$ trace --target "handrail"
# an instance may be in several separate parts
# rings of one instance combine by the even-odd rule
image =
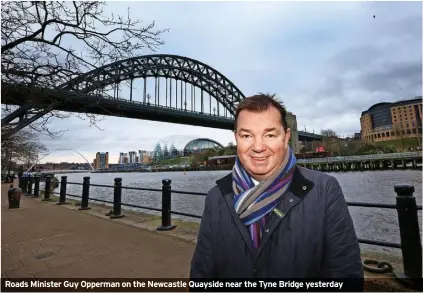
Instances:
[[[396,204],[389,204],[358,202],[347,202],[347,206],[378,208],[397,209],[401,243],[390,242],[374,239],[364,239],[358,238],[358,243],[401,249],[403,258],[404,276],[407,278],[420,278],[422,273],[422,247],[419,224],[418,210],[422,210],[422,206],[417,205],[415,196],[413,194],[415,190],[413,185],[395,185],[394,189],[396,194]],[[107,214],[111,219],[123,217],[121,210],[121,205],[157,211],[161,212],[161,226],[157,227],[157,230],[162,231],[172,230],[175,226],[171,224],[171,214],[201,219],[202,215],[197,215],[171,210],[171,180],[168,179],[162,180],[162,208],[149,207],[121,202],[121,195],[122,189],[160,191],[159,189],[128,187],[122,187],[122,178],[114,178],[115,183],[113,186],[96,184],[90,184],[90,177],[83,177],[82,187],[82,196],[67,194],[66,191],[67,184],[82,185],[77,183],[67,182],[67,176],[63,176],[60,185],[60,196],[58,204],[66,204],[66,195],[73,197],[81,198],[80,207],[78,210],[89,210],[89,192],[90,186],[97,187],[104,187],[108,188],[113,187],[114,190],[113,201],[92,198],[91,200],[106,203],[113,204],[113,209]],[[19,181],[19,185],[22,189],[23,193],[31,196],[33,180],[22,176]],[[55,187],[50,185],[52,184],[51,176],[47,176],[45,182],[44,201],[50,201],[50,193],[58,194],[54,191]],[[34,198],[38,197],[40,178],[35,176]],[[173,191],[173,193],[198,195],[205,196],[205,193],[182,191]],[[363,263],[364,270],[374,270],[367,265],[375,261],[374,260],[365,259]],[[378,264],[378,269],[381,263],[376,261]]]
[[[347,205],[350,206],[362,207],[379,208],[396,209],[396,205],[394,204],[382,204],[378,203],[358,202],[348,202],[347,200]],[[120,187],[123,189],[133,190],[148,191],[162,192],[162,189],[144,188],[133,187],[125,186]],[[194,195],[207,196],[207,193],[195,192],[184,191],[176,190],[172,190],[172,193],[181,194]],[[113,187],[115,186],[107,185],[90,184],[90,186],[115,188]],[[81,183],[67,182],[68,185],[84,185]],[[422,210],[422,206],[421,205],[417,205],[417,210]],[[94,200],[96,200],[93,198],[89,198]],[[123,202],[122,205],[126,205]],[[109,202],[112,203],[114,202]],[[196,216],[198,215],[193,215]]]
[[[405,152],[403,153],[393,153],[381,154],[365,155],[345,156],[331,157],[319,158],[301,159],[297,159],[297,163],[309,163],[336,162],[349,161],[372,160],[389,159],[412,158],[422,158],[422,152]]]

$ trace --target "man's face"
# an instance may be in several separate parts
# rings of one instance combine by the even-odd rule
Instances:
[[[238,117],[235,137],[237,144],[237,155],[242,165],[251,177],[259,181],[269,178],[280,166],[283,160],[288,147],[288,143],[290,138],[290,129],[285,132],[281,122],[281,114],[275,107],[269,107],[268,110],[261,112],[253,112],[246,110],[241,111]]]

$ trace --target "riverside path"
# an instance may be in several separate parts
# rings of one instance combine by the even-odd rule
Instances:
[[[53,202],[44,202],[39,199],[22,196],[19,209],[9,209],[7,195],[10,184],[1,184],[1,270],[2,278],[162,278],[187,278],[189,274],[190,262],[194,251],[197,228],[189,225],[184,228],[182,223],[173,222],[179,226],[176,230],[164,232],[155,232],[156,227],[160,224],[160,219],[126,211],[124,218],[111,220],[104,215],[111,207],[91,205],[92,209],[87,211],[79,211],[74,205],[58,206]],[[381,275],[365,272],[365,291],[395,291],[411,291],[394,281],[392,273]],[[401,265],[392,258],[387,260],[402,271]],[[366,257],[380,257],[373,255],[362,255]],[[386,260],[387,255],[383,255],[382,260]]]
[[[142,229],[65,208],[62,208],[53,203],[48,203],[22,196],[20,208],[9,210],[8,205],[7,193],[9,188],[9,184],[2,184],[1,197],[1,262],[2,278],[68,278],[72,277],[97,278],[117,278],[121,277],[132,278],[167,278],[172,277],[177,278],[188,277],[191,259],[195,244]]]

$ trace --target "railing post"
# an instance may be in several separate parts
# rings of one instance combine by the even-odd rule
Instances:
[[[416,199],[413,195],[414,191],[414,186],[410,185],[395,185],[394,189],[397,194],[396,201],[399,224],[400,231],[401,245],[403,260],[404,273],[396,273],[397,280],[413,287],[422,285],[422,248],[420,236]]]
[[[42,201],[51,201],[50,197],[51,185],[51,175],[46,175],[45,185],[44,198]]]
[[[91,208],[89,207],[88,206],[89,196],[90,178],[91,177],[83,177],[83,184],[82,193],[81,208],[80,206],[79,210],[88,210]]]
[[[120,218],[124,217],[124,216],[121,211],[121,204],[122,184],[122,178],[115,178],[114,181],[115,181],[114,188],[114,195],[113,206],[113,210],[110,214],[110,218]]]
[[[39,195],[39,191],[40,179],[42,179],[38,176],[35,176],[34,179],[35,182],[34,187],[34,192],[33,197],[38,197]]]
[[[163,179],[162,182],[162,225],[157,228],[157,230],[161,231],[165,231],[174,229],[176,227],[175,225],[171,225],[171,180],[169,179]]]
[[[27,177],[22,177],[22,185],[21,190],[22,188],[22,194],[27,195],[28,185]]]
[[[61,176],[60,190],[59,203],[58,201],[57,205],[69,204],[66,201],[66,196],[67,180],[67,176]]]
[[[28,178],[28,186],[27,184],[28,188],[27,188],[28,190],[28,194],[29,196],[32,195],[32,190],[33,178],[32,176]]]

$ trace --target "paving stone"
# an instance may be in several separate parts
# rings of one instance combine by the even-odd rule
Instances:
[[[146,221],[145,217],[128,216],[122,221],[115,221],[103,216],[98,216],[66,207],[42,202],[36,199],[25,197],[21,199],[21,206],[26,208],[15,212],[7,212],[7,206],[3,203],[8,200],[2,187],[2,255],[9,255],[2,262],[2,276],[13,277],[59,278],[82,277],[108,277],[154,277],[185,276],[189,271],[189,265],[194,248],[194,244],[171,237],[164,233],[157,233],[151,222]],[[151,231],[145,230],[131,224],[143,221],[150,226]]]

